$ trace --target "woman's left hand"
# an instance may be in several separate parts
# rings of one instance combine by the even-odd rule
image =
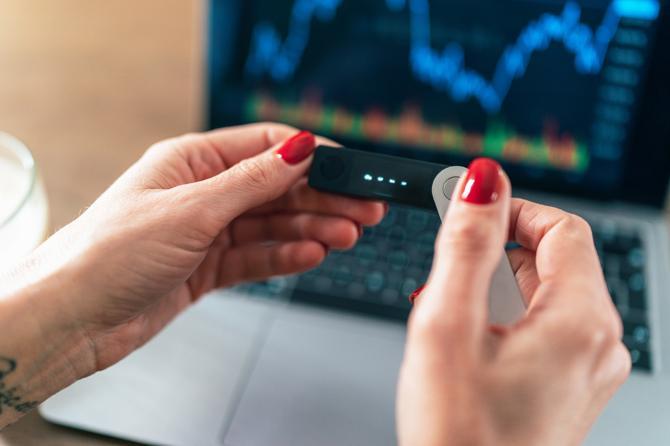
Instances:
[[[362,226],[378,224],[385,212],[384,205],[323,194],[309,188],[305,177],[316,142],[311,134],[277,124],[257,124],[180,137],[162,142],[153,147],[73,223],[62,229],[38,249],[15,277],[27,277],[30,282],[47,281],[51,289],[65,291],[53,293],[48,300],[53,312],[41,311],[40,317],[48,319],[58,312],[80,333],[94,352],[94,371],[110,366],[149,340],[180,312],[210,290],[274,276],[298,273],[319,266],[330,249],[350,249],[362,234]]]

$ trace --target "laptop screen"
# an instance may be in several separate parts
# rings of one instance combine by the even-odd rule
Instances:
[[[656,53],[667,53],[659,42],[665,9],[662,0],[447,0],[212,0],[210,11],[209,74],[210,127],[257,121],[278,121],[325,135],[353,147],[452,164],[467,164],[472,157],[487,156],[502,162],[516,184],[533,188],[659,204],[666,190],[668,172],[667,124],[652,127],[648,114],[666,113],[658,104],[666,92],[653,85]],[[632,173],[631,168],[647,170]]]

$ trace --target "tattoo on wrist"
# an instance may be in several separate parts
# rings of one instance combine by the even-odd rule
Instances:
[[[18,393],[18,386],[10,387],[5,383],[5,378],[16,370],[17,365],[16,360],[6,357],[0,356],[0,415],[5,408],[11,408],[20,413],[25,413],[35,408],[39,403],[35,401],[24,401],[22,397]]]

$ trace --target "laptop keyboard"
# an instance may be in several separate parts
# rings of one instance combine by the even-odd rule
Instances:
[[[298,277],[291,295],[291,301],[330,307],[379,317],[406,320],[411,308],[408,299],[409,294],[426,281],[431,267],[435,237],[440,225],[440,219],[435,213],[394,206],[380,226],[366,229],[366,233],[352,251],[331,253],[321,267]],[[640,234],[619,228],[611,224],[600,225],[592,222],[595,242],[611,295],[624,321],[624,342],[631,352],[634,368],[650,372],[652,365],[646,296],[644,247]],[[285,282],[273,282],[269,286],[256,286],[255,291],[262,293],[280,293],[285,287]]]
[[[624,335],[623,340],[630,352],[634,367],[643,370],[650,371],[652,366],[650,342],[650,331],[648,321],[645,269],[645,255],[643,242],[639,234],[630,230],[625,231],[611,224],[598,225],[592,224],[596,245],[611,296],[622,317],[624,326]]]

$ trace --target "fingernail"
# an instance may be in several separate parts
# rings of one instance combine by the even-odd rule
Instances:
[[[360,224],[357,225],[359,239],[360,238],[363,236],[364,232],[363,226]]]
[[[481,205],[493,203],[497,198],[497,191],[496,191],[501,169],[500,165],[494,160],[487,158],[477,158],[470,164],[465,183],[464,189],[462,195],[462,199],[468,203]]]
[[[425,288],[426,285],[424,284],[418,288],[409,296],[409,300],[411,304],[414,304],[415,300],[419,297]]]
[[[275,152],[277,157],[284,160],[287,164],[294,165],[303,161],[311,155],[315,149],[316,143],[315,136],[310,132],[306,131],[302,131],[289,139]]]
[[[384,214],[387,215],[389,211],[390,207],[388,203],[385,202],[383,203],[384,207]]]

